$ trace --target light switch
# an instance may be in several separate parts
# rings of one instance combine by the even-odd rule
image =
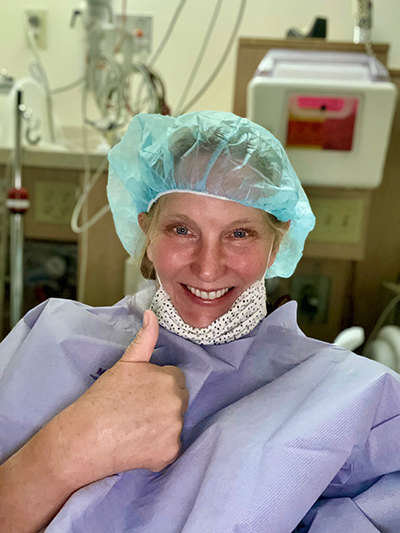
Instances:
[[[310,198],[310,203],[316,219],[315,229],[309,235],[308,240],[315,242],[342,243],[357,243],[361,240],[364,216],[365,206],[364,198]]]

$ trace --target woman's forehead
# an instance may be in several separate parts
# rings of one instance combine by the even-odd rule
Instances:
[[[245,206],[237,202],[224,198],[215,197],[210,195],[192,192],[182,192],[176,191],[165,195],[160,198],[160,215],[180,215],[197,217],[201,219],[222,219],[227,222],[237,220],[247,220],[257,222],[265,221],[265,213],[261,210],[256,208]]]

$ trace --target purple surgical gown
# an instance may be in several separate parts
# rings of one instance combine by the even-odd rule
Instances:
[[[224,345],[212,346],[196,345],[162,328],[152,359],[152,363],[177,365],[185,373],[190,399],[182,435],[182,456],[159,474],[142,469],[114,475],[85,487],[73,494],[46,529],[46,533],[179,533],[289,533],[293,531],[315,533],[400,533],[400,386],[397,374],[379,364],[336,347],[304,336],[296,324],[296,305],[292,301],[268,316],[248,336]],[[112,307],[93,308],[71,301],[52,299],[29,312],[1,344],[0,355],[0,454],[2,461],[15,451],[57,413],[85,392],[98,377],[119,359],[141,325],[142,315],[128,297]]]

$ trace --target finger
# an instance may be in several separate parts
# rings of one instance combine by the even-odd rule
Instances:
[[[164,372],[171,374],[174,378],[178,386],[182,389],[186,389],[186,383],[185,374],[177,367],[169,365],[165,365],[167,366],[162,367]]]
[[[182,415],[185,413],[189,405],[190,398],[187,389],[185,389],[184,394],[182,397],[182,407],[181,411]]]
[[[141,362],[148,362],[150,359],[158,339],[159,333],[159,325],[155,314],[150,310],[146,310],[143,319],[143,326],[137,334],[133,342],[129,345],[120,361]]]

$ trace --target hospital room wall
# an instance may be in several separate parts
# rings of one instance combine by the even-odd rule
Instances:
[[[31,54],[27,46],[23,28],[24,10],[33,7],[45,9],[48,15],[48,47],[40,53],[52,88],[63,86],[80,77],[84,70],[85,46],[82,20],[78,19],[74,28],[70,28],[71,12],[82,4],[77,0],[65,0],[58,2],[51,0],[17,0],[0,2],[0,38],[1,42],[0,67],[6,68],[13,77],[20,78],[27,75]],[[283,38],[288,28],[295,27],[308,30],[316,16],[326,17],[328,21],[328,39],[336,41],[351,41],[353,29],[352,0],[271,0],[249,0],[238,36],[269,38]],[[174,111],[180,98],[188,75],[199,50],[217,0],[187,0],[168,44],[157,62],[156,66],[166,80],[168,101]],[[373,39],[377,42],[386,42],[391,44],[390,68],[400,68],[400,36],[397,23],[400,19],[400,2],[396,0],[374,0]],[[213,70],[222,54],[234,24],[240,3],[240,0],[231,0],[223,4],[209,48],[189,96],[193,96],[196,90]],[[215,82],[192,109],[217,109],[227,111],[232,110],[236,45]],[[154,15],[153,44],[157,47],[180,0],[127,0],[128,13],[150,13]],[[57,96],[55,100],[55,110],[61,125],[78,126],[81,122],[81,112],[79,102],[80,90],[76,89]],[[115,13],[121,10],[122,0],[114,0]]]

